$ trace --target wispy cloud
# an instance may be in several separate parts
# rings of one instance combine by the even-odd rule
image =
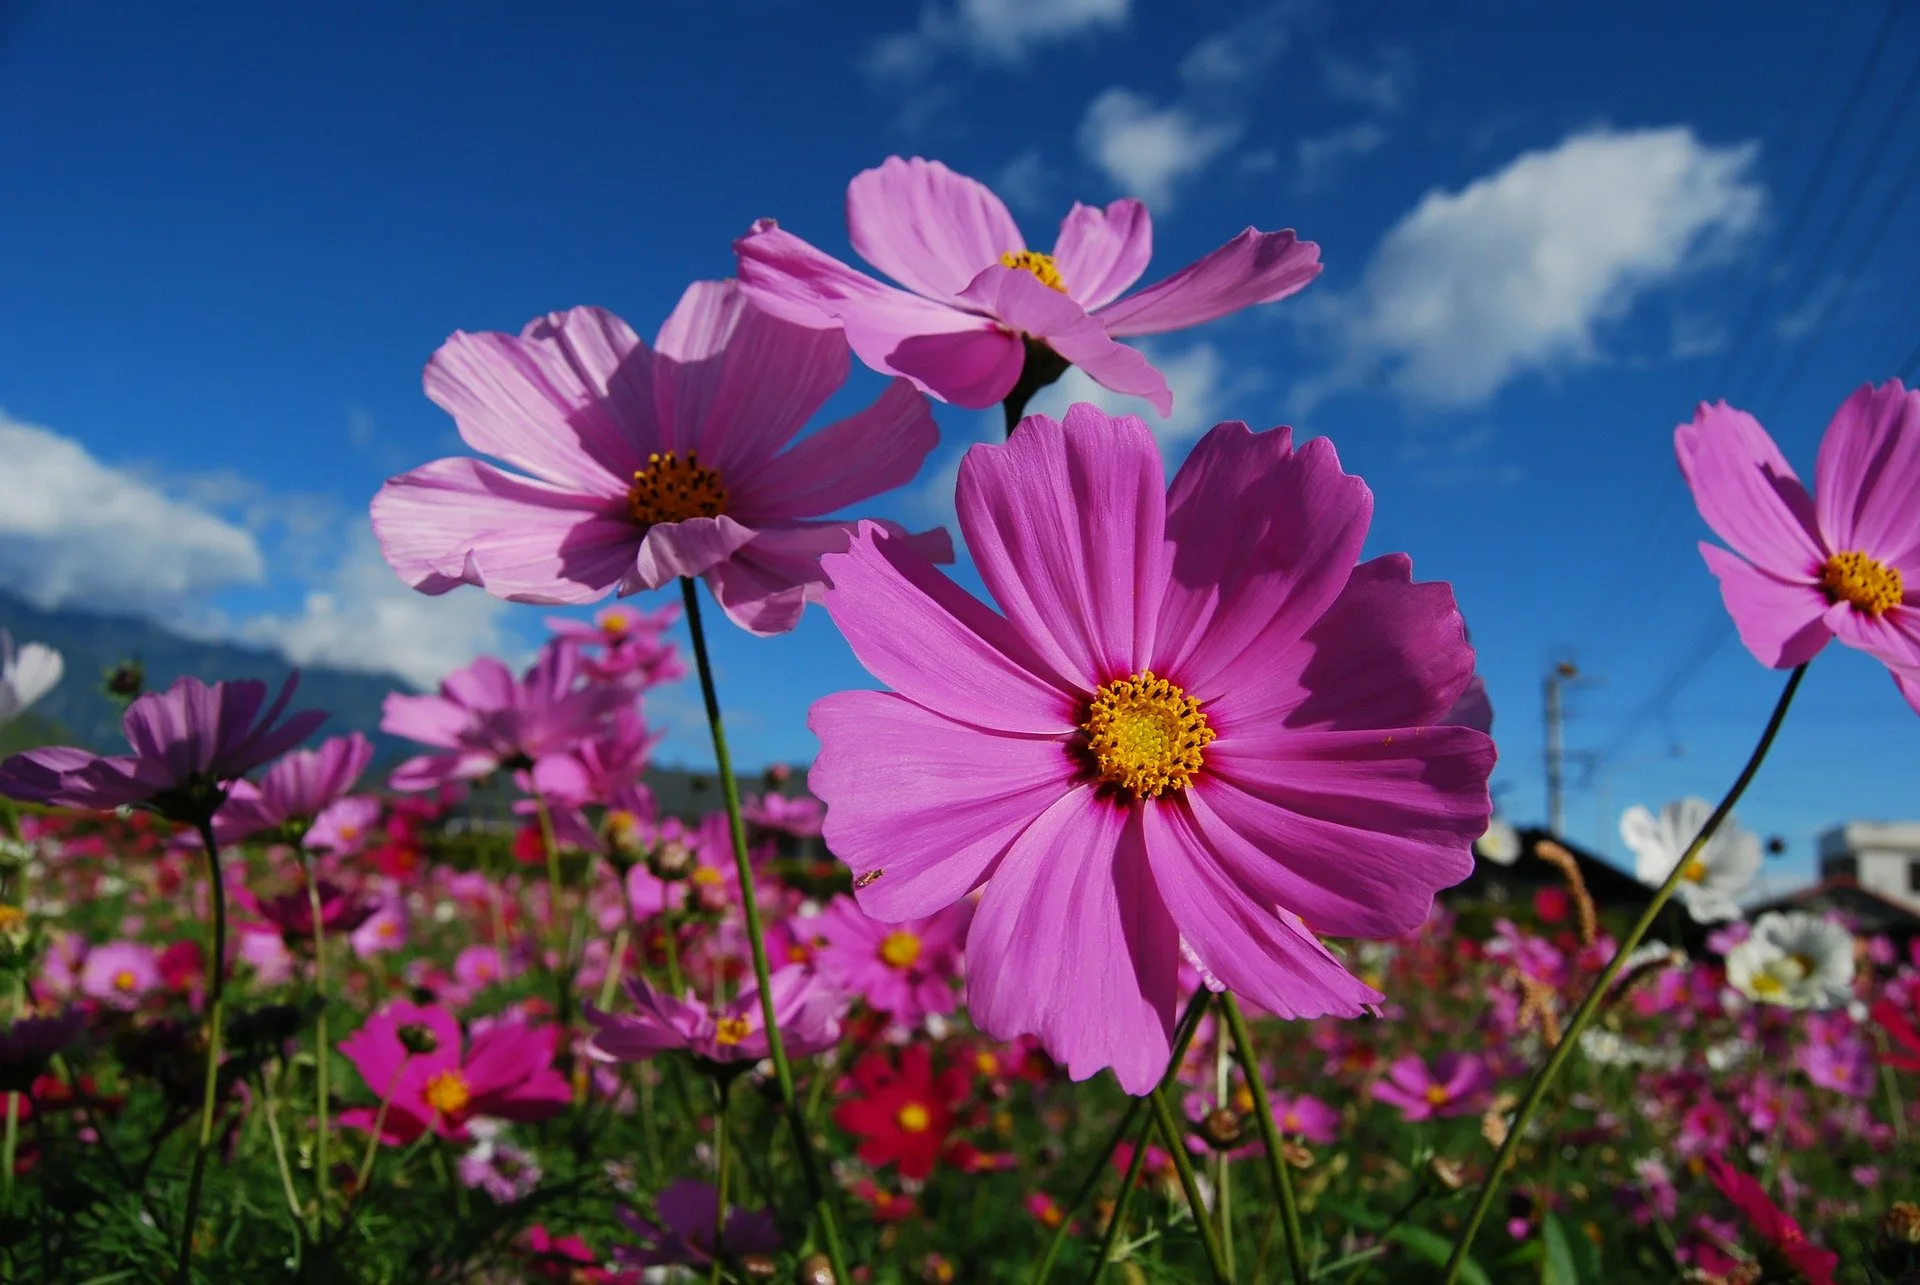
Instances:
[[[1388,134],[1384,127],[1372,121],[1364,121],[1325,134],[1299,139],[1296,145],[1295,189],[1305,192],[1320,191],[1332,186],[1339,172],[1348,162],[1367,156],[1385,144]]]
[[[1047,45],[1125,28],[1130,15],[1130,0],[957,0],[955,4],[928,3],[921,8],[914,28],[885,35],[867,51],[868,73],[883,81],[903,82],[927,74],[942,57],[955,54],[988,63],[1016,64],[1034,50]]]
[[[1079,127],[1079,142],[1084,156],[1130,195],[1138,196],[1155,209],[1171,207],[1178,184],[1204,170],[1238,136],[1238,125],[1205,122],[1181,106],[1155,107],[1149,100],[1125,88],[1109,88],[1090,103]]]

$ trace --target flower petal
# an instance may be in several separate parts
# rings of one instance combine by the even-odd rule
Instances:
[[[1298,241],[1292,229],[1264,233],[1250,227],[1221,247],[1178,272],[1128,298],[1107,306],[1098,316],[1114,338],[1188,328],[1256,304],[1279,300],[1303,288],[1322,270],[1316,243]]]
[[[1164,474],[1158,447],[1142,421],[1132,416],[1110,417],[1089,404],[1076,403],[1059,423],[1039,414],[1025,419],[1008,443],[971,447],[961,464],[955,501],[963,534],[983,581],[1010,621],[1053,671],[1090,693],[1101,683],[1141,671],[1151,658],[1166,560]]]
[[[854,523],[830,521],[786,524],[757,531],[754,540],[708,571],[704,577],[730,621],[761,637],[795,628],[808,602],[823,602],[827,584],[820,557],[846,551]],[[942,528],[910,536],[891,523],[877,524],[921,556],[952,562],[951,536]]]
[[[1812,580],[1827,557],[1816,531],[1814,504],[1776,445],[1753,416],[1722,403],[1699,405],[1693,421],[1675,430],[1676,455],[1702,516],[1715,532],[1745,558],[1779,578]]]
[[[954,299],[985,266],[999,262],[1002,253],[1022,251],[1026,244],[1004,203],[983,183],[956,173],[940,162],[893,156],[876,168],[863,171],[850,182],[846,201],[850,243],[862,258],[914,292],[935,299]]]
[[[1111,203],[1103,210],[1076,202],[1063,221],[1051,257],[1071,297],[1090,312],[1115,299],[1141,276],[1151,257],[1153,227],[1145,204],[1135,198],[1124,198]]]
[[[1725,606],[1748,649],[1761,663],[1773,668],[1791,668],[1813,659],[1833,634],[1824,620],[1830,604],[1819,587],[1805,580],[1785,580],[1719,547],[1702,542],[1699,549],[1709,569],[1717,577]]]
[[[1867,653],[1895,670],[1920,670],[1920,607],[1899,605],[1878,616],[1870,616],[1842,601],[1826,608],[1825,624],[1842,643]]]
[[[894,379],[870,406],[804,437],[769,462],[765,468],[732,484],[734,510],[756,518],[814,518],[872,498],[912,480],[940,438],[927,398],[906,379]]]
[[[949,718],[1002,732],[1067,737],[1077,725],[1079,694],[1040,660],[1016,630],[921,557],[872,523],[862,523],[847,552],[824,557],[821,567],[832,583],[824,604],[863,666],[876,678],[913,701]]]
[[[1153,367],[1139,350],[1114,342],[1101,322],[1091,316],[1067,294],[1047,286],[1031,273],[995,264],[983,270],[960,297],[1016,331],[1042,342],[1103,386],[1148,400],[1163,417],[1171,413],[1172,397],[1163,374]]]
[[[1179,964],[1178,933],[1149,867],[1135,810],[1115,807],[1083,785],[1058,800],[1015,841],[987,884],[967,939],[969,1013],[981,1029],[999,1040],[1033,1033],[1077,1081],[1110,1066],[1126,1092],[1143,1095],[1154,1087],[1170,1059]]]
[[[1484,832],[1492,808],[1486,784],[1495,759],[1493,742],[1483,734],[1459,727],[1427,727],[1388,732],[1327,731],[1216,740],[1207,750],[1207,769],[1187,796],[1201,833],[1229,870],[1256,896],[1302,916],[1314,931],[1339,936],[1392,937],[1411,931],[1427,918],[1435,892],[1462,881],[1472,870],[1471,844]]]
[[[854,871],[858,902],[869,915],[888,922],[924,917],[951,905],[977,886],[1015,839],[1069,788],[1074,768],[1059,740],[993,734],[949,720],[891,692],[847,691],[824,697],[811,707],[809,724],[822,746],[808,777],[809,788],[828,805],[823,833],[830,850]]]
[[[1819,529],[1833,551],[1856,550],[1903,568],[1909,576],[1920,575],[1920,389],[1907,390],[1897,378],[1879,386],[1863,385],[1840,406],[1825,432],[1818,456],[1815,487]]]
[[[679,577],[702,575],[751,542],[759,532],[723,513],[717,518],[698,517],[672,523],[657,523],[645,529],[629,576],[621,585],[622,593],[632,592],[636,586],[650,590],[662,587]]]
[[[463,583],[478,585],[497,597],[520,602],[579,603],[602,598],[632,566],[641,532],[614,500],[575,493],[514,475],[477,460],[454,458],[435,461],[387,481],[372,503],[372,524],[386,561],[408,585],[427,594],[443,594]]]

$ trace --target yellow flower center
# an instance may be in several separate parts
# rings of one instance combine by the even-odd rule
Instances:
[[[1900,571],[1858,551],[1847,551],[1833,554],[1823,567],[1820,579],[1822,588],[1832,602],[1845,601],[1869,616],[1877,617],[1903,601],[1903,583]]]
[[[113,984],[116,989],[123,992],[130,992],[135,989],[137,978],[131,970],[123,969],[116,973],[113,979]]]
[[[1179,687],[1147,670],[1138,675],[1105,683],[1095,692],[1083,729],[1088,735],[1088,747],[1099,779],[1139,798],[1153,799],[1170,789],[1184,790],[1192,785],[1193,774],[1203,766],[1203,748],[1216,738],[1198,702]]]
[[[1237,1085],[1233,1090],[1230,1101],[1234,1109],[1244,1114],[1250,1114],[1255,1108],[1254,1098],[1249,1088],[1244,1085]]]
[[[696,866],[689,877],[694,884],[705,886],[714,886],[723,883],[723,877],[717,869],[705,866]]]
[[[910,1102],[899,1109],[896,1119],[900,1129],[910,1133],[924,1133],[931,1125],[931,1114],[925,1106],[916,1102]]]
[[[751,1029],[748,1018],[730,1016],[718,1019],[716,1023],[715,1041],[718,1045],[730,1047],[735,1046],[744,1041]]]
[[[1763,971],[1753,976],[1750,983],[1752,989],[1757,995],[1770,997],[1781,993],[1784,989],[1784,984],[1772,973]]]
[[[1008,268],[1027,271],[1037,278],[1042,284],[1054,290],[1065,293],[1067,289],[1050,255],[1028,250],[1002,253],[999,261]]]
[[[976,1069],[982,1076],[991,1077],[997,1075],[1000,1069],[998,1057],[988,1049],[977,1052],[974,1059]]]
[[[7,904],[0,904],[0,933],[10,933],[26,925],[28,918],[27,914],[22,908]]]
[[[447,1069],[439,1072],[430,1077],[425,1086],[424,1097],[427,1104],[442,1115],[448,1117],[456,1116],[467,1108],[472,1098],[471,1090],[465,1078],[457,1070]]]
[[[1697,883],[1703,882],[1707,874],[1707,867],[1702,859],[1695,857],[1688,862],[1681,877],[1688,882]]]
[[[1444,1086],[1436,1084],[1428,1087],[1425,1091],[1424,1096],[1427,1103],[1436,1107],[1445,1104],[1449,1099],[1449,1092]]]
[[[922,952],[922,943],[916,934],[903,930],[896,930],[888,934],[880,943],[879,955],[883,962],[896,969],[908,969],[918,961]]]
[[[600,630],[607,635],[617,637],[625,634],[629,627],[629,619],[625,612],[608,614],[599,623]],[[660,458],[656,455],[649,458],[656,460]],[[668,459],[673,459],[672,453],[668,453]]]
[[[718,517],[725,509],[730,496],[718,472],[699,465],[696,454],[690,452],[683,461],[676,451],[649,454],[647,467],[636,472],[627,497],[629,511],[634,521],[642,525],[679,522],[698,517]]]
[[[1281,1126],[1284,1131],[1298,1133],[1301,1129],[1301,1121],[1297,1111],[1288,1110],[1282,1117]]]

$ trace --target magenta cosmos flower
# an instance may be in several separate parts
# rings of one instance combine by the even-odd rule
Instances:
[[[151,948],[137,942],[117,941],[104,944],[89,951],[81,970],[80,987],[82,993],[112,1008],[126,1010],[136,1009],[145,995],[163,984],[157,953]]]
[[[789,631],[820,589],[819,554],[845,548],[851,522],[814,520],[911,480],[938,438],[927,402],[904,380],[895,382],[868,408],[795,442],[799,430],[844,383],[849,359],[841,336],[781,321],[748,306],[732,280],[692,284],[649,348],[617,316],[583,307],[530,322],[521,335],[455,333],[427,365],[426,392],[453,415],[467,444],[531,475],[525,477],[470,458],[442,459],[388,481],[372,504],[372,522],[388,563],[415,589],[436,595],[468,582],[506,600],[541,603],[580,603],[662,587],[678,577],[703,576],[730,619],[757,634]],[[930,556],[951,551],[947,534],[939,529],[919,537]]]
[[[1230,242],[1171,276],[1123,300],[1118,298],[1144,272],[1151,254],[1152,226],[1144,203],[1128,197],[1100,209],[1076,203],[1063,221],[1051,254],[1031,251],[1003,202],[988,187],[933,160],[892,158],[852,179],[847,198],[849,232],[854,251],[907,289],[890,287],[821,252],[764,218],[735,244],[741,287],[755,304],[801,325],[840,325],[855,353],[876,370],[909,378],[926,391],[965,408],[984,408],[1004,400],[1020,379],[1032,340],[1115,391],[1143,396],[1164,416],[1173,404],[1165,379],[1139,352],[1115,339],[1180,329],[1295,293],[1319,274],[1318,247],[1289,230],[1269,233],[1248,228]]]
[[[583,659],[574,647],[548,645],[518,681],[502,661],[486,655],[443,679],[436,695],[388,694],[383,707],[382,731],[443,749],[442,753],[409,758],[393,771],[388,782],[396,790],[419,791],[488,775],[498,769],[534,769],[547,756],[565,754],[579,741],[600,731],[616,710],[632,705],[632,692],[584,680]]]
[[[864,998],[871,1008],[907,1025],[916,1025],[928,1014],[951,1014],[957,1004],[953,981],[957,977],[960,951],[973,908],[964,902],[926,918],[890,924],[870,918],[852,898],[837,897],[817,916],[804,922],[805,931],[824,942],[813,955],[816,966],[841,989]]]
[[[1294,449],[1289,433],[1223,423],[1199,442],[1167,491],[1161,457],[1143,422],[1076,404],[1063,422],[1029,416],[1007,444],[974,446],[961,465],[956,511],[972,557],[1003,616],[975,601],[901,543],[865,527],[848,554],[829,558],[827,608],[864,665],[895,692],[841,692],[814,703],[810,723],[823,745],[808,783],[827,804],[826,841],[853,870],[861,907],[890,923],[927,916],[985,884],[966,944],[969,1012],[996,1039],[1034,1032],[1077,1079],[1110,1065],[1129,1092],[1146,1093],[1168,1061],[1183,940],[1211,975],[1276,1016],[1355,1015],[1382,997],[1350,975],[1313,935],[1395,937],[1425,921],[1435,891],[1464,879],[1490,810],[1491,740],[1473,729],[1435,726],[1470,680],[1474,659],[1447,584],[1415,584],[1403,554],[1354,565],[1371,517],[1371,495],[1322,439]]]
[[[1920,393],[1893,380],[1879,386],[1864,385],[1843,403],[1828,426],[1817,457],[1814,496],[1808,493],[1768,434],[1752,416],[1724,404],[1701,405],[1692,422],[1676,429],[1676,454],[1703,518],[1733,551],[1704,543],[1700,547],[1744,643],[1756,658],[1772,668],[1792,668],[1810,661],[1833,637],[1886,663],[1907,701],[1920,712]]]
[[[453,1140],[465,1139],[469,1120],[479,1117],[517,1121],[542,1121],[564,1110],[572,1099],[566,1079],[552,1068],[557,1027],[531,1027],[515,1022],[498,1022],[476,1036],[462,1057],[463,1037],[456,1017],[446,1009],[398,1001],[373,1014],[361,1028],[337,1047],[354,1066],[376,1100],[389,1100],[379,1137],[386,1144],[406,1144],[428,1132]],[[356,1108],[340,1114],[341,1125],[371,1132],[379,1112],[376,1108]]]
[[[257,785],[244,780],[235,783],[214,822],[215,839],[225,844],[289,826],[310,823],[351,790],[373,757],[373,745],[358,732],[329,739],[312,749],[292,751],[268,768]]]
[[[1372,1094],[1377,1100],[1399,1107],[1406,1121],[1415,1122],[1437,1117],[1450,1117],[1480,1112],[1487,1104],[1496,1080],[1485,1062],[1474,1055],[1445,1052],[1437,1055],[1431,1068],[1418,1056],[1403,1057],[1390,1065],[1387,1078],[1372,1085]]]
[[[626,984],[635,1011],[619,1016],[587,1008],[587,1019],[598,1028],[589,1047],[602,1060],[624,1062],[647,1060],[664,1051],[684,1050],[709,1063],[750,1065],[769,1055],[759,990],[750,985],[718,1012],[691,995],[678,1000],[637,979]],[[777,1020],[788,1055],[809,1057],[833,1047],[838,1041],[846,998],[807,968],[787,967],[775,970],[769,980]]]
[[[322,711],[302,711],[279,721],[296,687],[298,672],[289,676],[273,704],[262,713],[267,691],[265,683],[250,680],[207,684],[196,678],[182,676],[167,691],[145,694],[129,704],[122,726],[133,754],[106,758],[72,746],[27,751],[0,762],[0,793],[22,801],[105,812],[124,806],[146,807],[177,821],[194,824],[209,820],[223,803],[228,784],[295,747],[328,717]]]

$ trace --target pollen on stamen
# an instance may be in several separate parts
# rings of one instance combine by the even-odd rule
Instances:
[[[635,472],[627,497],[628,509],[633,520],[642,525],[679,522],[698,517],[718,517],[725,511],[730,495],[718,471],[699,465],[697,454],[691,452],[683,459],[674,451],[649,454],[647,466]]]
[[[1098,779],[1139,799],[1157,799],[1167,791],[1191,788],[1194,774],[1204,767],[1204,749],[1216,736],[1198,702],[1178,686],[1146,669],[1137,675],[1104,683],[1094,694],[1082,727],[1088,738],[1086,747]]]
[[[1820,584],[1831,602],[1845,601],[1870,617],[1877,617],[1902,602],[1904,587],[1900,570],[1871,557],[1859,550],[1839,552],[1831,556],[1821,570]]]
[[[1004,252],[1000,257],[1000,262],[1008,268],[1027,271],[1048,287],[1065,294],[1067,288],[1057,269],[1051,256],[1043,253],[1027,250]]]

